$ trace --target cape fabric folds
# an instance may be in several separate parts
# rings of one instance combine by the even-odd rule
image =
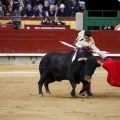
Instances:
[[[109,58],[108,59],[104,61],[103,65],[102,65],[104,69],[106,69],[108,73],[107,78],[107,82],[112,86],[116,87],[120,87],[120,62],[114,61],[113,59]]]

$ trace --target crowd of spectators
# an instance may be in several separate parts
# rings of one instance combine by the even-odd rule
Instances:
[[[53,17],[55,18],[50,22],[50,21],[49,17],[44,17],[42,21],[41,20],[41,25],[51,25],[49,24],[54,25],[65,25],[65,23],[60,20],[59,17],[55,16],[57,17]]]
[[[50,16],[54,17],[56,16],[63,17],[70,17],[68,16],[74,17],[76,12],[83,11],[87,8],[85,8],[85,4],[84,0],[0,0],[0,16],[25,16],[23,17],[31,16],[32,18],[37,17],[52,17]]]

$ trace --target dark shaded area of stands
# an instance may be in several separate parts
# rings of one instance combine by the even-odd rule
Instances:
[[[120,2],[117,1],[119,0],[86,0],[86,9],[89,10],[120,10]]]
[[[113,11],[111,10],[107,11],[109,10],[100,11],[102,10],[95,11],[97,10],[89,10],[88,12],[88,16],[91,17],[117,17],[117,10]]]

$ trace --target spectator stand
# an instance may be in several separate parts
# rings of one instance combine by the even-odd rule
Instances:
[[[34,17],[36,18],[28,17],[21,17],[21,25],[20,29],[24,29],[26,24],[29,25],[27,24],[32,25],[41,25],[41,22],[43,18],[41,17]],[[76,26],[75,17],[59,17],[61,21],[65,23],[65,25],[70,25],[70,29],[75,29]],[[0,17],[0,23],[2,24],[6,24],[8,21],[10,17],[8,16],[3,16],[5,17]],[[54,18],[55,17],[49,17],[50,19],[51,22]]]

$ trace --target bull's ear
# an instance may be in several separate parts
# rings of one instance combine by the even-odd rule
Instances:
[[[84,57],[81,58],[79,58],[78,61],[86,61],[88,59]]]
[[[99,61],[97,61],[97,67],[100,67],[103,63]]]

